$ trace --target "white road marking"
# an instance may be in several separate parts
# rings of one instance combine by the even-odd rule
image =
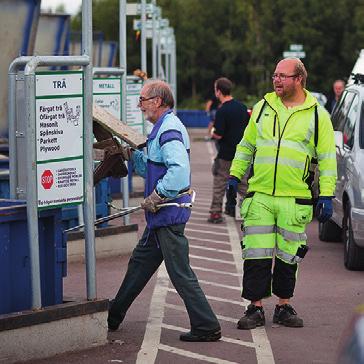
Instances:
[[[230,246],[231,245],[230,243],[225,241],[225,240],[222,241],[218,240],[206,239],[202,238],[194,237],[191,236],[186,234],[186,238],[187,236],[188,240],[192,240],[204,242],[214,243],[228,245]]]
[[[198,259],[205,260],[213,262],[217,262],[231,265],[235,265],[235,263],[230,261],[226,261],[221,259],[211,258],[201,256],[193,255],[190,254],[189,256],[190,258],[194,258]]]
[[[194,232],[208,234],[212,234],[217,235],[226,236],[230,235],[228,233],[224,233],[212,231],[201,230],[195,229],[191,229],[187,227],[186,227],[185,231],[188,232]]]
[[[253,341],[256,345],[257,364],[273,364],[275,363],[273,354],[271,346],[266,332],[264,327],[260,327],[253,330],[251,330]],[[229,217],[226,221],[227,221],[228,230],[230,235],[230,240],[232,249],[234,254],[234,258],[236,265],[237,271],[242,274],[242,266],[243,262],[241,256],[241,250],[238,244],[233,244],[234,241],[241,241],[233,218]]]
[[[189,246],[192,248],[203,250],[211,251],[227,254],[231,255],[233,253],[230,251],[220,249],[205,247],[204,246],[194,245],[190,244]]]
[[[238,363],[229,361],[200,354],[169,346],[163,344],[159,344],[159,349],[175,354],[185,357],[197,360],[205,361],[210,363],[223,364],[240,364]]]
[[[221,284],[209,281],[199,279],[199,283],[203,283],[204,284],[213,286],[218,287],[230,289],[234,290],[241,291],[240,287],[232,286],[224,284]]]
[[[242,346],[252,347],[253,348],[257,346],[252,342],[248,342],[235,339],[232,339],[222,336],[221,341],[232,343]],[[162,324],[163,328],[165,328],[171,330],[183,332],[187,332],[190,331],[184,328],[172,325]]]
[[[214,296],[208,295],[206,295],[206,298],[210,300],[214,300],[215,301],[228,303],[237,305],[241,306],[246,306],[250,303],[245,300],[241,301],[237,301]],[[174,288],[170,288],[169,287],[168,292],[172,292],[176,294],[178,294],[176,290]]]
[[[216,274],[230,275],[231,276],[242,277],[239,274],[235,273],[228,272],[215,270],[213,269],[204,268],[204,267],[191,266],[193,270],[197,270],[209,272]]]
[[[150,304],[150,311],[142,345],[137,356],[136,364],[150,364],[155,362],[158,351],[158,346],[160,342],[162,322],[163,322],[166,297],[168,291],[169,279],[164,263],[162,263],[158,271],[157,280]]]
[[[205,221],[204,223],[200,223],[194,222],[190,220],[188,223],[187,227],[190,227],[191,225],[199,227],[204,227],[211,230],[215,231],[215,229],[220,230],[228,231],[226,226],[215,226],[217,225],[211,226],[211,224],[208,224],[206,220]],[[195,220],[196,219],[192,217],[191,219]],[[199,219],[202,221],[205,219]],[[206,231],[205,229],[204,231]]]

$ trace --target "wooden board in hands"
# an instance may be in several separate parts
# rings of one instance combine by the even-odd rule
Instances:
[[[144,135],[140,134],[120,120],[104,109],[94,104],[93,107],[93,121],[106,130],[112,134],[118,137],[127,143],[133,148],[143,148],[146,144],[146,138]]]

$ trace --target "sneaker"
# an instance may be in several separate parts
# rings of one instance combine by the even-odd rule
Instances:
[[[195,342],[209,342],[218,341],[221,337],[221,329],[218,329],[214,331],[209,333],[198,335],[193,334],[190,332],[185,333],[180,335],[180,340],[182,341]]]
[[[273,318],[273,323],[280,324],[281,324],[287,327],[303,327],[303,321],[302,319],[298,317],[296,312],[292,306],[288,304],[283,304],[285,305],[276,305]]]
[[[237,324],[237,328],[243,330],[248,330],[253,329],[257,327],[262,326],[265,324],[265,318],[264,311],[263,307],[259,307],[252,304],[250,304],[245,312],[243,317],[239,320]]]
[[[214,212],[216,213],[211,213],[210,216],[207,221],[211,223],[216,223],[214,224],[221,223],[224,221],[224,220],[221,214],[222,213]]]

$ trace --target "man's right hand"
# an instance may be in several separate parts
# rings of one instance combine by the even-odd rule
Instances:
[[[120,147],[121,154],[123,158],[125,161],[129,161],[131,157],[131,155],[133,151],[133,149],[129,147],[120,146],[122,147]]]

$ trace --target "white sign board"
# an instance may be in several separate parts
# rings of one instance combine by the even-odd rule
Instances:
[[[117,118],[121,120],[121,77],[112,77],[108,78],[93,78],[93,103],[105,109]]]
[[[144,123],[143,115],[139,107],[138,107],[140,91],[141,91],[143,84],[141,80],[135,81],[132,79],[127,80],[126,91],[127,96],[126,101],[126,112],[127,124],[135,129],[139,133],[145,135],[149,133],[150,128],[149,124],[152,124],[147,121],[145,126]]]
[[[36,144],[37,166],[37,186],[38,208],[48,208],[70,204],[78,204],[83,202],[84,196],[83,145],[83,73],[78,71],[68,72],[40,72],[36,74]]]
[[[306,55],[304,51],[286,51],[284,52],[283,53],[283,57],[286,58],[290,57],[297,58],[305,58]]]

